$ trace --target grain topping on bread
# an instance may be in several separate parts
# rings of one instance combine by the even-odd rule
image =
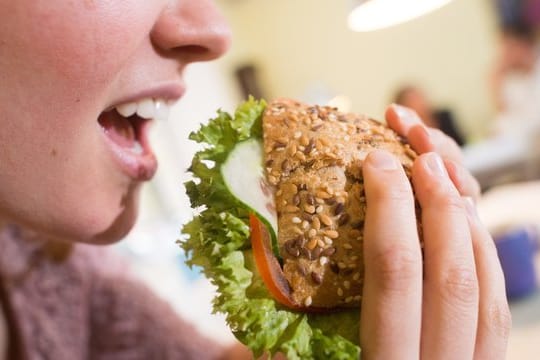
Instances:
[[[368,153],[375,149],[384,149],[396,155],[408,173],[417,154],[393,131],[383,124],[362,115],[342,112],[328,106],[310,106],[293,100],[281,99],[269,103],[263,116],[264,160],[267,179],[276,189],[276,206],[278,214],[278,243],[283,262],[283,272],[291,287],[293,299],[300,305],[326,308],[356,306],[360,304],[363,276],[362,245],[364,220],[366,204],[363,187],[362,163]]]

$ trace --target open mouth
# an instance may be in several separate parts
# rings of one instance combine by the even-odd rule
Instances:
[[[133,115],[127,118],[119,114],[116,109],[114,109],[109,111],[102,113],[98,119],[98,121],[108,138],[120,147],[139,155],[143,154],[145,150],[142,144],[146,139],[143,139],[144,132],[142,130],[144,124],[149,122],[151,120],[144,119],[137,115]]]
[[[153,176],[157,168],[157,162],[151,148],[148,140],[149,126],[153,119],[167,119],[169,112],[169,105],[163,100],[148,98],[140,101],[122,104],[101,113],[98,119],[98,122],[117,161],[123,170],[132,178],[138,180],[148,180]]]

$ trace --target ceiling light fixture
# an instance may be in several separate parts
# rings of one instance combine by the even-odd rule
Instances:
[[[414,19],[437,9],[451,2],[451,0],[358,0],[359,3],[348,16],[348,25],[351,30],[359,32],[363,32],[376,30],[396,25]]]

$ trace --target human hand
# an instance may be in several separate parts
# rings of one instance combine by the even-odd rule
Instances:
[[[480,195],[480,186],[477,181],[462,164],[463,162],[463,156],[460,148],[453,139],[448,136],[438,129],[428,127],[424,125],[419,117],[413,110],[399,105],[393,104],[386,110],[386,119],[389,126],[400,135],[407,139],[411,146],[418,154],[422,154],[430,152],[436,152],[442,157],[447,171],[452,181],[461,195],[470,197],[476,200]]]
[[[400,133],[405,133],[420,151],[429,145],[443,152],[447,158],[446,165],[440,156],[433,152],[422,154],[413,165],[412,180],[417,199],[422,209],[423,247],[422,251],[416,225],[415,206],[411,185],[397,159],[383,151],[374,151],[367,157],[363,167],[367,207],[364,235],[364,252],[365,274],[362,307],[360,340],[363,359],[504,359],[511,320],[505,294],[504,281],[493,240],[477,218],[472,201],[461,196],[447,168],[450,158],[457,155],[451,146],[445,146],[438,134],[427,143],[429,133],[422,135],[419,126],[395,120],[394,128],[401,126]],[[409,134],[414,129],[419,135]]]

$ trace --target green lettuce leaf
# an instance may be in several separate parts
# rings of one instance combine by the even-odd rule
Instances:
[[[186,238],[179,241],[187,256],[188,266],[200,266],[204,274],[217,288],[217,295],[213,302],[214,312],[225,313],[227,322],[236,337],[251,349],[256,357],[266,353],[271,355],[281,351],[289,359],[358,359],[360,354],[358,343],[358,311],[349,311],[326,315],[298,313],[285,308],[273,300],[257,273],[251,250],[249,234],[248,210],[228,191],[221,174],[220,167],[236,144],[249,138],[262,138],[262,115],[267,103],[250,98],[238,107],[233,116],[220,110],[215,118],[190,135],[190,139],[206,145],[205,149],[195,154],[190,169],[194,180],[185,183],[192,208],[199,209],[199,213],[181,229]]]

